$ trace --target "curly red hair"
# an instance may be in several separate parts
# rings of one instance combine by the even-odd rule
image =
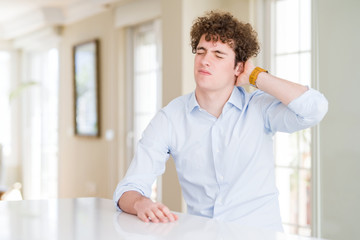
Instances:
[[[250,58],[257,55],[260,49],[257,38],[257,34],[250,24],[241,22],[235,18],[228,12],[214,11],[209,11],[204,16],[196,18],[190,31],[191,39],[192,52],[196,54],[196,49],[201,37],[205,34],[205,41],[216,41],[220,40],[221,42],[226,43],[235,51],[235,64],[246,61]]]

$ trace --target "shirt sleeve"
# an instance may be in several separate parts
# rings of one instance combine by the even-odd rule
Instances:
[[[118,205],[118,201],[122,195],[124,193],[128,191],[136,191],[143,195],[143,196],[150,197],[151,193],[151,187],[158,175],[164,174],[166,161],[169,157],[169,146],[168,142],[169,136],[169,124],[166,115],[161,109],[152,120],[143,133],[142,137],[137,145],[134,157],[124,178],[118,185],[114,193],[113,197],[117,210],[121,211]]]
[[[268,104],[264,104],[265,108],[263,110],[264,117],[265,123],[265,128],[270,132],[274,133],[278,131],[290,133],[311,127],[319,123],[324,117],[328,110],[328,102],[324,95],[318,91],[311,88],[310,87],[307,91],[297,98],[290,102],[287,106],[285,105],[275,98],[271,96],[272,100],[267,99]]]

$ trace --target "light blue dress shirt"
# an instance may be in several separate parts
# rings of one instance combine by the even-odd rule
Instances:
[[[144,132],[142,137],[137,146],[135,155],[125,177],[119,184],[114,194],[114,200],[116,204],[124,192],[131,190],[137,191],[143,195],[149,197],[151,193],[151,185],[158,176],[164,173],[166,160],[172,155],[175,162],[182,191],[189,213],[211,218],[239,223],[243,225],[282,231],[278,199],[278,192],[275,182],[273,143],[273,136],[278,131],[290,133],[316,125],[323,118],[327,111],[328,105],[326,98],[319,92],[311,88],[287,106],[272,96],[260,90],[250,93],[246,92],[242,87],[235,87],[219,118],[214,117],[199,106],[194,93],[182,96],[175,99],[157,113]]]

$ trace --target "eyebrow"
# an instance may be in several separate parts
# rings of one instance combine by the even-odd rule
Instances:
[[[215,50],[214,52],[219,54],[226,55],[228,54],[219,50]]]
[[[228,54],[219,50],[215,50],[212,52],[218,53],[216,54],[228,55]],[[206,51],[208,50],[204,47],[200,46],[201,47],[197,47],[196,50],[199,51],[197,50],[202,50]]]

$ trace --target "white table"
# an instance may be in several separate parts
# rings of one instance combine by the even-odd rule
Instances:
[[[180,239],[217,240],[223,239],[228,240],[234,239],[249,240],[300,240],[311,239],[302,237],[267,231],[245,228],[236,224],[222,223],[215,220],[179,213],[179,220],[172,223],[146,223],[142,222],[135,216],[124,213],[120,213],[116,211],[112,200],[96,198],[79,198],[75,199],[67,199],[35,200],[0,202],[0,240],[11,240],[20,239],[33,240],[96,240],[128,239],[135,240],[169,239],[174,240]]]

